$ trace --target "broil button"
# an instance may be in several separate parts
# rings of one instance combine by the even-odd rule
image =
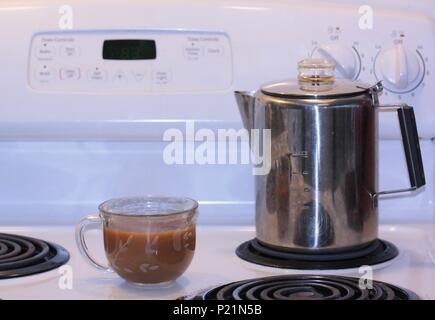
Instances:
[[[55,73],[54,69],[46,65],[42,65],[42,66],[34,70],[35,79],[40,82],[44,83],[46,82],[50,82],[54,77],[54,73]]]

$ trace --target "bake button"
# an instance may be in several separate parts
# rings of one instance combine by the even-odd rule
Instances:
[[[198,60],[202,55],[202,48],[197,45],[196,46],[193,42],[191,45],[184,47],[183,52],[184,52],[184,56],[189,60]]]
[[[153,72],[153,80],[155,84],[166,84],[171,81],[171,72],[168,70],[159,70]]]
[[[118,71],[114,73],[113,78],[112,77],[113,82],[122,83],[126,83],[128,81],[127,77],[123,71]]]
[[[107,73],[106,71],[101,69],[98,67],[88,70],[87,74],[88,80],[98,82],[106,81],[107,79]]]
[[[80,69],[78,68],[61,68],[59,72],[59,76],[60,80],[76,80],[80,79],[81,75]]]
[[[77,57],[80,55],[80,49],[78,46],[72,45],[66,45],[61,47],[60,53],[62,57],[72,58]]]
[[[37,46],[35,50],[36,57],[39,59],[53,59],[55,55],[55,51],[54,46],[51,45],[46,43],[44,43],[42,44]]]
[[[47,65],[44,65],[39,68],[35,69],[34,74],[37,81],[42,82],[47,82],[51,81],[54,77],[55,72],[53,68],[48,67]]]
[[[209,46],[205,48],[205,52],[206,56],[211,57],[219,57],[223,55],[223,47],[221,46]]]

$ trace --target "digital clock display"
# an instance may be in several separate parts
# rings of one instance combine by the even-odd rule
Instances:
[[[156,59],[156,45],[154,40],[122,39],[117,40],[105,40],[103,44],[103,59],[110,60],[149,60]]]

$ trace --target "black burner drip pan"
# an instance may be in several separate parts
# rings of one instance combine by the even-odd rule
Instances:
[[[177,298],[180,300],[416,300],[420,298],[413,292],[384,282],[376,281],[372,281],[372,288],[363,288],[359,287],[359,278],[336,276],[304,275],[284,275],[252,279],[230,283],[223,285],[188,296]]]
[[[328,254],[311,254],[278,250],[264,245],[256,239],[253,239],[243,243],[236,249],[236,253],[240,258],[249,262],[265,266],[272,267],[290,269],[313,270],[343,269],[348,268],[355,268],[364,265],[376,265],[390,260],[394,258],[398,255],[398,249],[391,243],[384,240],[378,239],[363,247],[351,251]]]
[[[40,273],[54,269],[66,263],[69,259],[69,253],[61,246],[33,238],[16,235],[0,233],[0,279],[6,279],[25,276]]]

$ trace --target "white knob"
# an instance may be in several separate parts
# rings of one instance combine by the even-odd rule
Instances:
[[[357,74],[360,68],[360,63],[356,51],[352,48],[345,47],[339,44],[325,44],[316,48],[313,54],[313,57],[318,58],[323,58],[331,61],[335,63],[336,77],[354,80],[357,76]]]
[[[418,55],[415,53],[404,48],[403,44],[397,44],[393,47],[382,51],[378,62],[376,63],[377,67],[377,74],[382,76],[384,83],[387,87],[391,87],[395,89],[402,90],[406,89],[414,82],[422,76]]]

